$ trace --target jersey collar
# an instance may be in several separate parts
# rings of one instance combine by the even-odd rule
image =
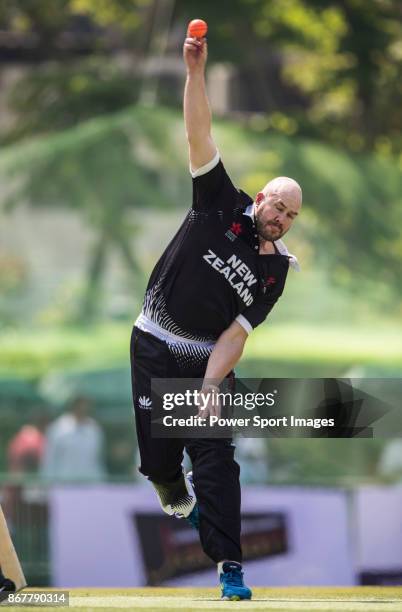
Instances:
[[[281,239],[274,241],[274,244],[278,250],[280,254],[289,257],[289,264],[295,271],[300,271],[300,266],[296,256],[290,253],[289,252],[284,242]],[[254,203],[250,203],[246,208],[243,213],[243,215],[250,217],[254,225],[255,221]]]

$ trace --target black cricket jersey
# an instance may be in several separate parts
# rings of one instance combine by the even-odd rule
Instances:
[[[283,291],[289,266],[290,254],[282,254],[277,250],[276,254],[259,255],[259,242],[252,212],[253,200],[244,192],[235,188],[226,172],[221,160],[217,156],[217,163],[211,170],[193,178],[193,203],[182,224],[157,263],[150,277],[144,300],[142,315],[168,333],[193,344],[216,341],[222,332],[236,319],[248,332],[264,321]]]

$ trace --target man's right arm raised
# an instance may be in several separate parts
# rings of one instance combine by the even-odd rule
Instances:
[[[206,90],[205,75],[205,66],[207,58],[207,44],[206,39],[186,38],[183,47],[183,55],[187,70],[187,76],[184,93],[184,118],[189,148],[190,165],[193,172],[207,164],[213,159],[217,152],[216,146],[211,135],[211,113]]]

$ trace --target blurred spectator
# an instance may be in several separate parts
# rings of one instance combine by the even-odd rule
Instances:
[[[45,438],[44,431],[47,421],[47,415],[41,412],[34,417],[31,422],[24,425],[20,429],[9,442],[7,451],[8,467],[10,473],[22,475],[27,473],[31,474],[39,471],[40,465],[44,454],[45,444]]]
[[[105,476],[103,452],[104,452],[104,435],[102,429],[90,415],[92,404],[90,400],[84,397],[77,397],[71,402],[68,412],[63,414],[50,425],[46,433],[46,445],[42,465],[42,474],[44,478],[58,481],[85,480],[102,480]]]
[[[380,458],[378,466],[378,471],[379,475],[387,479],[402,482],[402,439],[395,439],[388,442],[385,447]]]
[[[28,488],[28,479],[19,477],[30,476],[39,472],[44,453],[46,441],[44,431],[48,422],[48,414],[46,409],[38,406],[33,409],[31,416],[15,435],[10,440],[7,447],[8,472],[12,477],[4,486],[2,493],[2,507],[7,517],[8,525],[14,537],[17,523],[21,528],[21,523],[24,519],[25,498]]]

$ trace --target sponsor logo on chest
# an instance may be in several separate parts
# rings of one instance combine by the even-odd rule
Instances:
[[[218,256],[215,252],[208,248],[208,252],[202,257],[214,270],[223,275],[232,287],[235,290],[246,305],[251,305],[254,299],[250,289],[257,281],[257,279],[246,264],[238,257],[234,254],[229,257],[225,261]]]
[[[243,231],[240,223],[233,222],[231,226],[224,235],[231,240],[233,242],[239,235]]]

